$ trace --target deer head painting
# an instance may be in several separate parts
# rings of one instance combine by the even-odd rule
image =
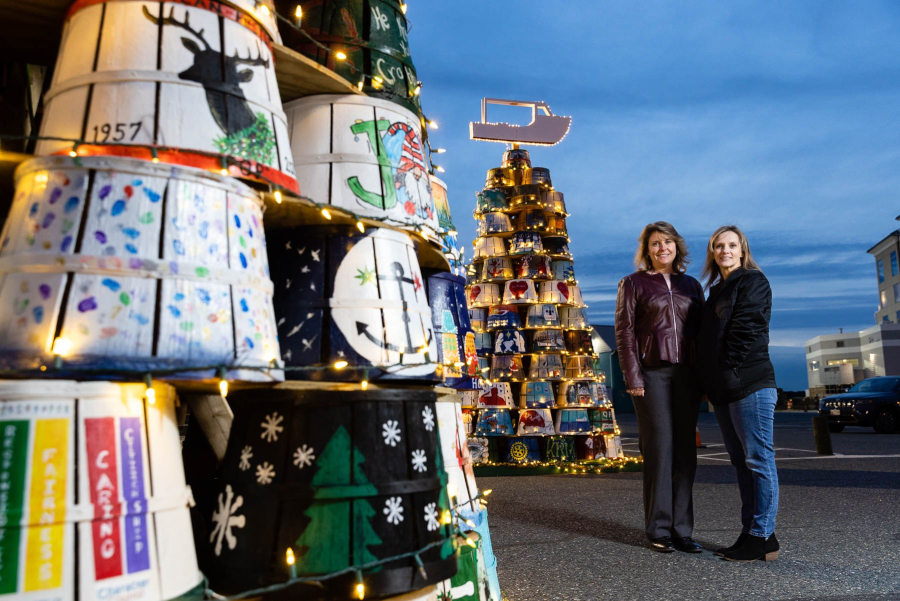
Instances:
[[[248,47],[246,59],[237,52],[232,56],[213,48],[206,39],[204,29],[197,30],[190,25],[190,12],[185,7],[183,18],[177,18],[175,6],[170,9],[167,16],[160,10],[159,16],[154,16],[145,5],[142,12],[146,18],[162,28],[169,27],[186,32],[181,38],[181,43],[193,56],[193,64],[178,75],[180,79],[197,83],[203,86],[211,114],[225,135],[213,141],[220,152],[238,156],[264,164],[272,164],[275,140],[267,115],[262,111],[254,113],[241,87],[241,83],[249,83],[255,76],[253,67],[269,68],[270,58],[263,58],[257,43],[256,57]]]

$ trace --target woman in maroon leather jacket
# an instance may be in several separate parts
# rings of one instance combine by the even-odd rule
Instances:
[[[693,379],[695,340],[699,328],[704,299],[700,282],[684,273],[688,262],[686,243],[672,225],[666,222],[656,222],[646,226],[640,236],[635,261],[638,270],[619,282],[616,310],[616,340],[620,363],[628,391],[632,396],[638,418],[639,446],[644,459],[643,491],[646,532],[652,549],[662,552],[680,551],[701,553],[701,546],[692,540],[693,520],[692,489],[697,464],[695,438],[699,401]]]

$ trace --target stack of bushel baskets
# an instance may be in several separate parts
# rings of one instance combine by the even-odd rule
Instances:
[[[406,34],[405,6],[390,1],[330,0],[277,6],[319,42],[283,25],[272,0],[187,1],[79,0],[68,9],[55,68],[40,98],[36,156],[17,167],[13,200],[0,240],[0,497],[0,598],[76,601],[162,601],[228,595],[270,598],[500,601],[486,513],[475,483],[457,390],[480,387],[480,371],[445,185],[433,175]],[[308,73],[302,98],[283,105],[284,73],[275,71],[275,55],[293,60],[291,73]],[[346,95],[309,95],[324,71],[317,60],[349,81],[324,87]],[[281,219],[296,209],[303,219]]]
[[[560,462],[622,457],[621,445],[603,374],[598,371],[585,304],[575,276],[573,259],[568,248],[564,195],[553,188],[548,168],[532,167],[528,151],[515,147],[503,153],[503,167],[488,170],[486,185],[477,195],[478,238],[474,241],[474,259],[467,272],[467,297],[471,322],[476,330],[476,351],[488,376],[481,391],[463,394],[464,410],[468,415],[470,453],[476,463],[513,463]]]
[[[77,1],[67,13],[58,58],[45,94],[36,157],[21,164],[15,175],[15,194],[4,228],[0,253],[0,362],[8,379],[0,381],[0,490],[0,594],[22,599],[160,600],[203,595],[189,508],[191,497],[182,463],[177,386],[218,389],[220,382],[276,382],[282,380],[276,331],[259,193],[232,175],[247,174],[287,190],[297,190],[287,146],[286,120],[275,83],[272,46],[277,37],[274,20],[256,21],[254,1],[236,8],[209,1],[201,9],[181,2]]]

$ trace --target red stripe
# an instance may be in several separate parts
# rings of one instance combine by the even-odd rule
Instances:
[[[84,420],[87,463],[91,502],[94,506],[94,519],[91,524],[95,575],[97,580],[120,576],[122,572],[121,544],[119,520],[116,516],[120,511],[120,504],[117,475],[117,454],[115,440],[115,424],[113,418],[88,418]]]
[[[243,173],[240,166],[231,163],[228,168],[228,175],[233,177],[251,179],[283,188],[300,195],[299,183],[292,176],[267,166],[248,160],[243,163],[250,174]],[[170,149],[157,149],[157,157],[161,163],[173,164],[197,168],[218,173],[222,168],[222,162],[221,158],[184,150]],[[121,145],[97,145],[83,144],[78,146],[77,151],[79,156],[113,156],[139,159],[148,161],[152,160],[152,153],[149,147]],[[53,154],[64,155],[68,154],[68,150],[62,150]]]
[[[261,38],[271,52],[272,48],[272,41],[259,22],[250,14],[214,0],[164,0],[168,2],[203,9],[214,13],[239,24],[248,29]],[[68,21],[76,12],[93,5],[109,2],[136,1],[146,1],[144,0],[76,0],[68,10],[65,21]]]

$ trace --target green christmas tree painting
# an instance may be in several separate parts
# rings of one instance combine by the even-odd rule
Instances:
[[[317,574],[331,573],[348,567],[347,560],[352,557],[352,565],[359,565],[377,560],[368,547],[380,545],[382,541],[370,524],[370,519],[375,515],[375,511],[365,497],[377,494],[377,489],[367,479],[361,468],[365,458],[357,448],[352,446],[350,435],[343,427],[339,427],[334,433],[316,462],[316,473],[311,483],[314,494],[314,501],[304,514],[312,520],[297,541],[300,554],[297,561],[298,568],[302,573]],[[352,466],[347,460],[352,448]],[[359,497],[352,500],[347,497]]]

